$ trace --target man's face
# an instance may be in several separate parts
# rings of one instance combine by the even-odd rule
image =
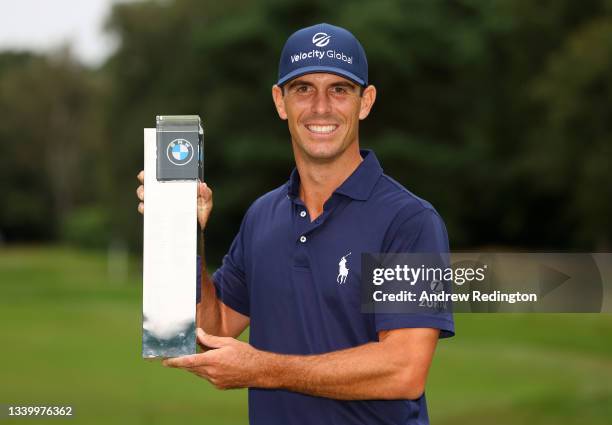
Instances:
[[[315,73],[302,76],[288,82],[283,89],[277,86],[273,86],[273,96],[280,118],[287,120],[294,147],[299,153],[312,160],[325,161],[337,158],[358,140],[358,121],[366,118],[375,100],[375,88],[369,85],[361,95],[359,86],[347,79],[333,74],[323,73]]]

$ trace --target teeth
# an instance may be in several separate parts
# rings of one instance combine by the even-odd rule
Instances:
[[[311,131],[317,133],[329,133],[335,130],[337,126],[335,125],[327,125],[323,126],[319,125],[308,125],[307,128]]]

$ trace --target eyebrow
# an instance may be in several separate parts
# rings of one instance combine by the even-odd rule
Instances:
[[[297,79],[295,79],[286,85],[287,88],[289,89],[298,85],[302,85],[313,86],[311,83],[303,80]]]
[[[291,88],[299,85],[303,85],[311,87],[315,86],[311,83],[307,81],[298,79],[295,79],[286,85],[287,89],[291,89]],[[346,81],[339,81],[330,84],[331,87],[344,87],[349,88],[355,90],[357,87],[357,85],[351,83]]]
[[[339,82],[331,84],[332,87],[341,87],[350,88],[354,90],[358,87],[358,86],[349,82],[344,81],[340,81],[342,82]]]

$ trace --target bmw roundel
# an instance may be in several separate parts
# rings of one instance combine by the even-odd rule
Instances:
[[[188,141],[184,139],[175,139],[168,144],[167,151],[167,155],[168,159],[172,164],[180,166],[188,164],[192,159],[194,155],[194,150],[192,144]]]

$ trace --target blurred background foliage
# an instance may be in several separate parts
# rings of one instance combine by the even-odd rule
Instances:
[[[154,127],[157,114],[201,114],[205,125],[206,178],[215,192],[215,211],[207,233],[212,263],[218,263],[235,233],[244,212],[253,199],[285,182],[293,165],[287,126],[276,116],[269,91],[275,80],[279,53],[287,36],[302,26],[324,21],[347,27],[360,39],[368,54],[371,81],[380,93],[372,115],[361,125],[361,144],[376,151],[386,171],[418,195],[430,200],[446,220],[453,249],[492,246],[563,250],[610,250],[612,242],[612,173],[610,169],[612,128],[612,1],[453,0],[310,1],[211,1],[179,0],[115,4],[107,26],[121,40],[118,49],[101,67],[91,70],[73,61],[68,50],[49,56],[8,52],[0,53],[0,182],[4,198],[0,212],[0,236],[6,241],[66,241],[78,246],[103,248],[118,242],[138,253],[142,231],[134,194],[136,172],[142,168],[142,127]]]

